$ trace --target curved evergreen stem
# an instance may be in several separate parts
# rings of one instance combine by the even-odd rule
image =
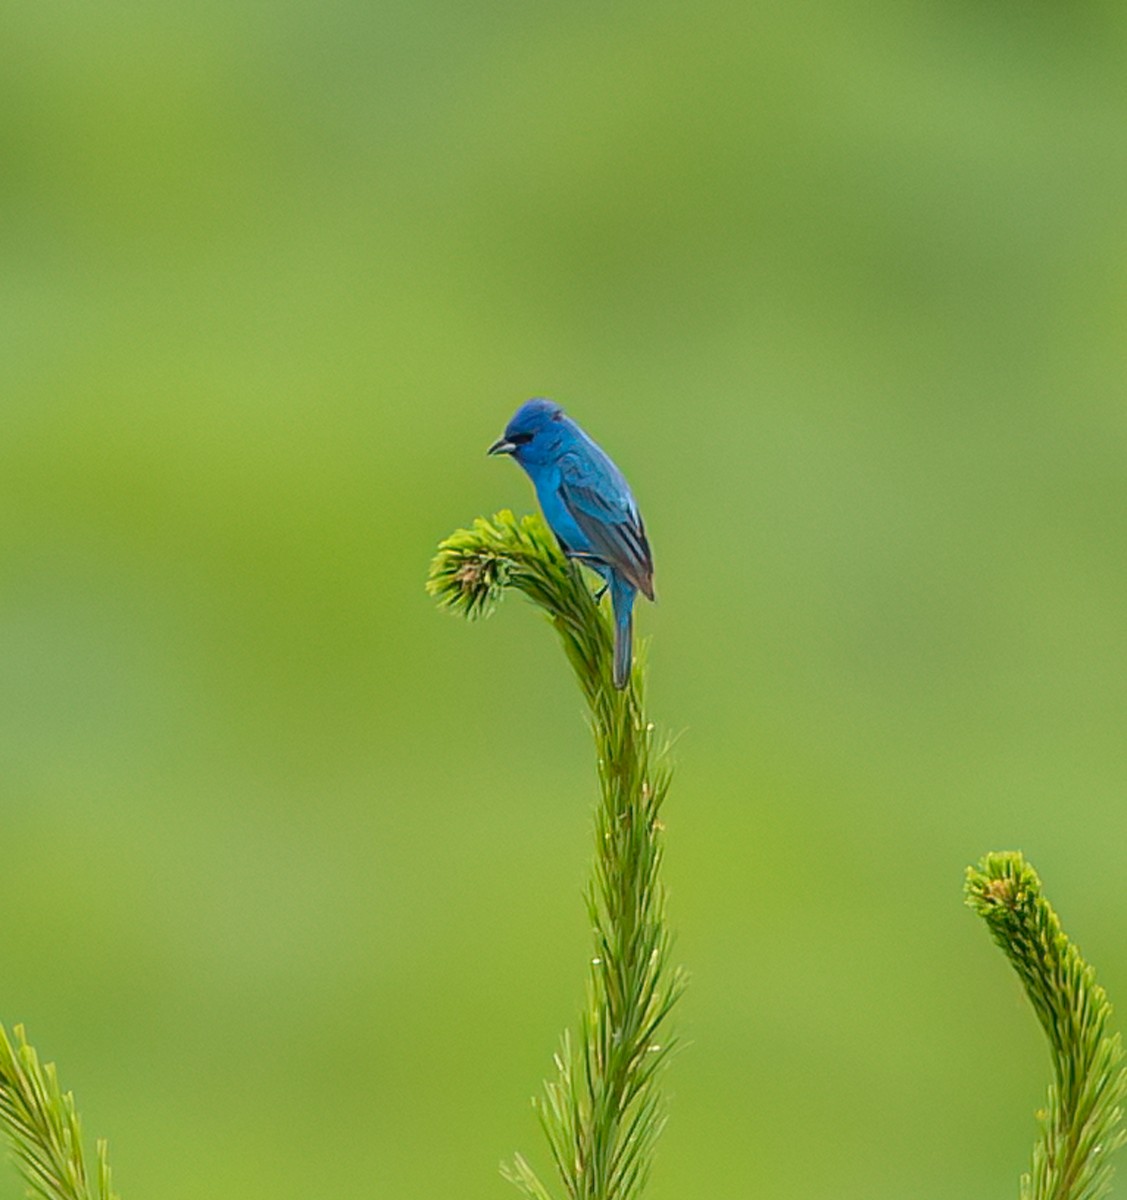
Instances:
[[[535,1102],[566,1197],[572,1200],[634,1200],[642,1194],[665,1113],[657,1080],[672,1047],[665,1021],[683,988],[683,975],[669,966],[670,942],[660,870],[662,853],[660,811],[669,783],[669,768],[654,746],[654,727],[645,717],[641,696],[642,668],[636,659],[630,685],[620,692],[612,686],[613,629],[594,600],[580,568],[566,557],[539,516],[516,518],[506,510],[444,540],[431,567],[428,590],[444,604],[470,618],[490,613],[508,586],[521,591],[543,609],[559,634],[590,711],[601,787],[593,873],[586,897],[594,938],[586,1003],[575,1038],[565,1034],[555,1058],[556,1074]],[[552,1194],[519,1154],[503,1171],[531,1200],[551,1200]]]
[[[15,1026],[15,1046],[0,1025],[0,1123],[9,1140],[16,1161],[25,1178],[30,1194],[48,1200],[118,1200],[111,1186],[106,1142],[97,1142],[97,1168],[94,1186],[90,1183],[84,1156],[81,1128],[72,1093],[62,1093],[54,1064],[41,1065],[35,1050],[26,1041],[23,1026]]]
[[[994,938],[1015,968],[1049,1042],[1054,1080],[1049,1089],[1047,1106],[1041,1115],[1041,1132],[1034,1149],[1031,1173],[1021,1177],[1021,1200],[1096,1200],[1109,1192],[1112,1172],[1111,1155],[1127,1140],[1122,1121],[1127,1078],[1120,1035],[1106,1032],[1112,1010],[1104,989],[1095,982],[1095,973],[1063,931],[1054,910],[1043,896],[1039,877],[1019,852],[988,854],[976,868],[967,868],[966,902],[985,919]]]

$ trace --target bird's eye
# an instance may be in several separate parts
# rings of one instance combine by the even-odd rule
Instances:
[[[507,440],[514,445],[524,445],[531,441],[533,436],[531,433],[523,432],[525,433],[516,433],[509,436]]]

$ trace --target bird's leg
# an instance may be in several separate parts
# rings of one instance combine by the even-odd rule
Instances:
[[[568,557],[586,565],[601,576],[607,568],[603,560],[588,551],[576,551],[568,548],[564,550]],[[594,602],[598,604],[606,593],[609,586],[609,580],[604,575],[604,584],[592,594]]]

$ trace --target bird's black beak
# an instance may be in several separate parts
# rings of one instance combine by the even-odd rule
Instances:
[[[492,444],[487,451],[487,455],[510,454],[516,449],[516,444],[503,437]]]

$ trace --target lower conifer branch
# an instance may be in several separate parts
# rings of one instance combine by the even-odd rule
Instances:
[[[992,935],[1016,971],[1049,1042],[1053,1074],[1030,1172],[1021,1179],[1021,1200],[1097,1200],[1110,1190],[1113,1153],[1127,1141],[1122,1109],[1127,1095],[1127,1078],[1120,1035],[1107,1032],[1112,1009],[1105,992],[1095,981],[1095,972],[1064,933],[1057,916],[1043,894],[1039,877],[1019,852],[988,854],[976,868],[967,868],[966,901],[985,919]]]
[[[95,1182],[90,1184],[85,1161],[81,1128],[72,1093],[61,1091],[54,1063],[41,1065],[35,1049],[27,1043],[22,1026],[16,1025],[14,1045],[0,1025],[0,1126],[7,1136],[13,1156],[26,1181],[30,1195],[47,1200],[118,1200],[112,1190],[106,1142],[98,1142]]]

